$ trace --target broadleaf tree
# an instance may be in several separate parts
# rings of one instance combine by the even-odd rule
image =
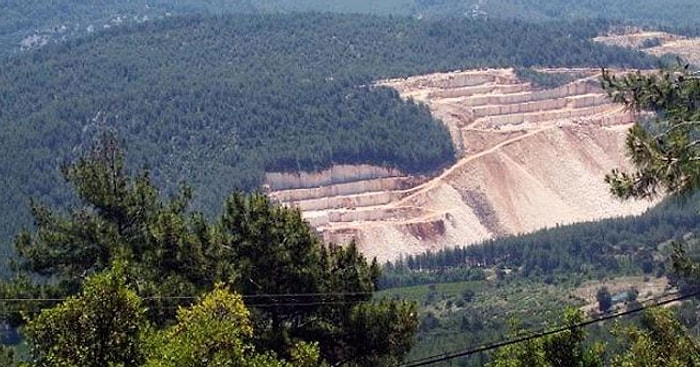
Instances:
[[[311,367],[320,366],[318,350],[317,345],[301,343],[294,346],[290,363],[280,359],[273,353],[258,353],[252,343],[254,330],[250,318],[250,312],[245,306],[240,295],[232,293],[221,284],[212,291],[204,295],[196,304],[186,308],[179,308],[175,325],[148,335],[145,349],[146,361],[143,367],[177,367],[181,366],[198,367],[224,367],[229,366],[252,367]]]
[[[99,273],[88,278],[80,294],[69,298],[57,306],[45,309],[28,323],[24,329],[31,349],[31,365],[37,367],[68,366],[95,367],[112,366],[130,367],[140,366],[144,361],[142,346],[142,335],[148,328],[145,309],[140,298],[126,287],[125,275],[122,266],[118,265],[115,271]]]
[[[659,366],[680,367],[700,365],[700,351],[698,342],[688,335],[688,331],[675,316],[671,310],[663,308],[653,308],[644,312],[639,326],[635,325],[624,327],[618,326],[615,333],[622,344],[627,346],[625,350],[611,358],[611,367],[648,367]]]
[[[29,321],[25,328],[32,359],[22,365],[30,367],[78,366],[85,367],[110,366],[115,367],[160,366],[220,367],[229,366],[252,367],[320,367],[318,348],[315,344],[298,343],[294,348],[291,359],[287,361],[280,359],[272,352],[259,353],[252,344],[254,331],[249,318],[250,313],[244,304],[241,296],[230,291],[220,283],[213,291],[205,293],[192,307],[179,307],[174,325],[159,329],[148,324],[143,300],[127,286],[123,263],[116,263],[114,267],[88,277],[81,293],[55,306],[44,310]]]

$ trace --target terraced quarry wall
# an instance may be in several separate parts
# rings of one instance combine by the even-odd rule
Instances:
[[[625,134],[634,118],[620,106],[610,103],[598,86],[596,70],[577,70],[586,76],[556,89],[538,90],[518,79],[511,69],[450,72],[377,83],[397,89],[403,97],[426,103],[434,115],[447,125],[460,155],[456,164],[435,177],[410,177],[393,170],[367,166],[341,166],[316,174],[268,174],[267,178],[271,196],[282,203],[299,208],[310,223],[322,233],[326,240],[341,243],[356,239],[365,254],[384,260],[432,249],[469,244],[498,236],[529,232],[543,227],[615,216],[642,213],[652,202],[620,202],[610,196],[602,177],[614,167],[629,168],[623,150]]]
[[[674,55],[681,57],[684,61],[700,68],[700,38],[687,37],[660,31],[645,31],[632,28],[620,34],[611,34],[597,37],[592,40],[608,45],[624,47],[635,49],[655,56]]]

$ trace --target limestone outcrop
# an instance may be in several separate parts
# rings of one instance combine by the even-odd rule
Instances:
[[[379,178],[394,177],[403,175],[400,171],[394,169],[367,165],[336,165],[328,169],[320,172],[274,173],[267,173],[265,176],[265,182],[269,189],[274,190],[281,190],[293,188],[310,188],[348,182]]]
[[[282,203],[299,208],[307,220],[329,241],[344,243],[355,238],[365,255],[383,260],[446,247],[472,244],[489,238],[532,231],[561,224],[640,213],[654,203],[644,201],[620,202],[610,196],[602,177],[613,168],[629,168],[623,150],[626,131],[635,118],[622,107],[611,103],[597,84],[597,70],[575,69],[581,78],[559,88],[538,89],[518,79],[512,69],[489,69],[438,74],[383,81],[376,84],[397,89],[403,97],[424,103],[448,127],[460,157],[456,164],[433,177],[411,177],[394,170],[369,166],[338,166],[324,172],[291,174],[271,173],[267,175],[267,186],[272,197]],[[563,70],[544,70],[544,72],[568,72]]]

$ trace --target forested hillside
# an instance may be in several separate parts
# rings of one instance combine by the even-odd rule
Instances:
[[[608,24],[599,22],[527,24],[515,21],[465,21],[433,22],[381,17],[308,14],[289,16],[184,17],[119,28],[15,57],[0,65],[0,118],[1,174],[6,183],[0,199],[2,238],[5,243],[27,217],[26,206],[30,197],[57,202],[66,202],[56,167],[86,147],[101,131],[114,131],[126,142],[132,163],[150,167],[153,177],[171,190],[184,180],[201,188],[196,197],[197,207],[215,213],[224,194],[235,188],[257,188],[264,171],[318,170],[334,163],[368,163],[397,167],[408,173],[427,173],[455,159],[447,131],[425,108],[400,99],[394,90],[371,87],[372,80],[440,70],[488,66],[575,65],[648,67],[656,63],[654,58],[632,51],[595,44],[588,40]]]
[[[575,1],[571,0],[470,0],[466,1],[456,0],[416,0],[420,10],[428,15],[455,14],[477,18],[515,18],[530,21],[539,21],[563,19],[577,19],[594,18],[617,20],[639,25],[652,25],[692,27],[699,24],[696,15],[700,10],[700,3],[693,0],[669,0],[665,1],[643,0],[618,0],[614,1],[598,0]]]
[[[700,4],[693,0],[670,0],[662,2],[651,0],[634,1],[630,0],[618,1],[590,0],[586,1],[556,0],[551,1],[525,0],[387,0],[380,1],[362,0],[206,0],[156,1],[134,0],[123,1],[101,0],[82,2],[73,0],[41,1],[4,0],[0,5],[0,56],[78,37],[106,28],[175,16],[195,13],[208,15],[219,14],[244,13],[249,14],[312,11],[409,16],[426,19],[447,17],[492,19],[497,18],[520,19],[531,21],[546,21],[568,19],[605,19],[622,21],[637,25],[657,25],[679,27],[698,27],[697,15],[700,11]]]
[[[247,0],[235,1],[172,1],[158,0],[154,1],[136,0],[121,1],[117,0],[97,0],[88,2],[69,0],[61,0],[48,2],[39,0],[3,0],[0,4],[0,55],[14,54],[21,50],[29,50],[49,44],[83,36],[105,28],[146,21],[164,17],[168,14],[223,11],[232,12],[245,12],[254,11]]]

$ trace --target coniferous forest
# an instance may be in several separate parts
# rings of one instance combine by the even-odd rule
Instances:
[[[103,131],[112,131],[123,140],[133,166],[149,168],[155,180],[172,192],[183,180],[199,187],[194,206],[213,214],[224,196],[233,189],[255,190],[266,171],[320,170],[334,163],[367,163],[396,167],[408,173],[430,173],[455,160],[447,130],[430,116],[426,108],[400,99],[396,92],[371,85],[378,79],[462,68],[521,66],[602,66],[651,67],[656,59],[633,51],[599,45],[588,40],[609,23],[589,22],[528,24],[518,21],[430,21],[357,15],[297,14],[285,15],[207,17],[190,16],[111,29],[89,37],[52,46],[6,60],[0,68],[0,144],[2,151],[0,174],[7,180],[0,198],[2,239],[5,243],[28,218],[26,207],[30,197],[53,203],[70,203],[70,194],[61,183],[56,167],[73,158]]]
[[[654,0],[620,1],[591,0],[587,1],[554,0],[550,1],[524,0],[388,0],[381,1],[363,0],[344,1],[338,0],[187,0],[176,1],[156,0],[151,1],[139,0],[118,1],[114,0],[96,0],[88,3],[71,0],[56,0],[48,3],[36,0],[5,0],[0,15],[0,55],[7,55],[79,37],[105,29],[170,17],[192,14],[214,15],[229,14],[264,14],[314,11],[399,16],[426,19],[460,18],[467,19],[518,19],[530,22],[561,20],[604,19],[634,25],[697,28],[697,14],[700,10],[700,5],[692,0],[667,0],[662,3]]]

